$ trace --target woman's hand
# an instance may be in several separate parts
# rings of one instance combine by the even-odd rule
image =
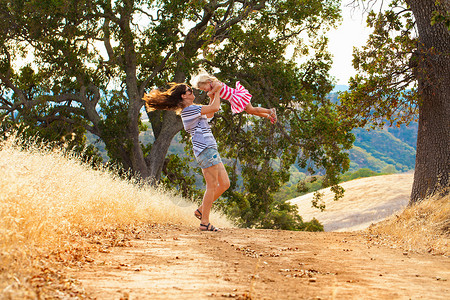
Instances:
[[[211,101],[210,101],[209,105],[206,105],[202,106],[201,113],[202,114],[207,115],[208,118],[212,117],[216,111],[217,112],[220,108],[220,98],[219,93],[214,93],[216,94],[208,95],[209,96]]]

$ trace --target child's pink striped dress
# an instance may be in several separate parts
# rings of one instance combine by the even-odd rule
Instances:
[[[233,113],[238,113],[242,112],[250,101],[252,97],[248,90],[241,85],[237,80],[235,89],[231,88],[222,82],[222,87],[220,91],[220,97],[224,99],[229,101],[231,105],[231,109]]]

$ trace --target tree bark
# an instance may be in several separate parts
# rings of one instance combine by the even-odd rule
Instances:
[[[139,112],[143,104],[142,95],[140,94],[137,82],[137,62],[133,32],[130,27],[131,21],[131,17],[133,10],[133,6],[132,2],[126,2],[124,8],[126,12],[119,24],[122,30],[122,34],[124,43],[124,57],[126,77],[127,94],[129,99],[128,118],[128,124],[126,132],[127,136],[126,138],[131,141],[131,149],[130,158],[133,171],[138,172],[142,178],[146,178],[150,176],[146,163],[139,139],[139,135],[140,131],[138,126]]]
[[[156,118],[162,118],[160,125],[160,132],[155,132],[154,130],[155,139],[150,152],[146,159],[149,175],[153,179],[157,181],[160,180],[165,158],[173,138],[183,127],[181,120],[181,118],[171,111],[157,111],[149,113],[149,117]]]
[[[148,176],[156,181],[160,180],[164,164],[165,156],[166,156],[172,140],[175,136],[183,127],[183,125],[180,117],[176,115],[174,111],[155,111],[151,112],[147,112],[148,117],[153,129],[155,140],[151,148],[149,155],[145,158],[148,168]],[[182,71],[177,71],[174,76],[174,82],[183,83],[186,77]],[[182,69],[182,63],[180,60],[177,65],[178,70]]]
[[[419,121],[414,181],[409,206],[436,193],[448,194],[450,166],[450,55],[450,32],[441,22],[431,26],[431,20],[433,12],[438,10],[434,0],[408,0],[407,2],[410,6],[415,17],[419,34],[419,43],[418,47],[419,63],[415,73],[417,77],[420,98],[419,107]],[[448,0],[442,0],[447,11]]]

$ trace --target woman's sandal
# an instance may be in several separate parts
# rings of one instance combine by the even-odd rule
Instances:
[[[220,231],[219,228],[214,227],[214,226],[209,223],[207,225],[203,224],[200,224],[200,227],[206,228],[204,229],[200,228],[201,231],[213,231],[215,232]]]
[[[277,121],[277,117],[275,108],[271,108],[270,110],[271,112],[268,116],[269,119],[272,124],[275,124]]]
[[[200,220],[201,220],[202,216],[202,214],[200,210],[198,209],[194,212],[194,216]]]

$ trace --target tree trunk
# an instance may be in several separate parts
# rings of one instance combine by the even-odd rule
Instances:
[[[128,124],[126,132],[127,137],[126,138],[131,141],[131,149],[130,158],[133,171],[137,172],[142,178],[146,178],[150,175],[146,163],[139,139],[139,135],[140,133],[138,124],[139,112],[143,104],[142,96],[139,92],[137,81],[137,61],[135,49],[134,38],[131,28],[130,28],[132,8],[132,2],[126,3],[125,7],[127,12],[121,21],[121,26],[124,43],[124,54],[123,56],[125,64],[126,80],[127,94],[129,99],[128,118]]]
[[[153,128],[159,127],[159,131],[154,129],[155,140],[152,146],[149,154],[146,158],[148,168],[149,176],[153,178],[154,180],[159,181],[163,167],[165,158],[172,140],[177,133],[183,128],[181,118],[171,111],[156,111],[148,114],[152,124],[157,123],[159,126],[153,126]],[[162,121],[158,120],[152,123],[151,119],[160,119],[161,117]]]
[[[160,180],[165,158],[173,138],[183,127],[183,125],[180,117],[176,115],[174,111],[156,111],[152,112],[147,112],[149,120],[152,125],[155,140],[151,148],[149,155],[145,158],[148,168],[148,176],[152,177],[156,182]],[[185,76],[183,72],[177,71],[174,77],[174,82],[181,83],[185,81]],[[182,62],[178,62],[178,68],[180,71]]]
[[[450,61],[449,53],[450,45],[450,32],[441,22],[431,26],[432,13],[438,9],[435,4],[435,0],[411,0],[406,2],[410,5],[416,20],[419,36],[418,52],[419,58],[419,64],[415,72],[417,77],[420,98],[419,107],[419,121],[414,181],[409,206],[425,198],[438,192],[448,194],[450,166]],[[443,0],[446,6],[449,0]]]

